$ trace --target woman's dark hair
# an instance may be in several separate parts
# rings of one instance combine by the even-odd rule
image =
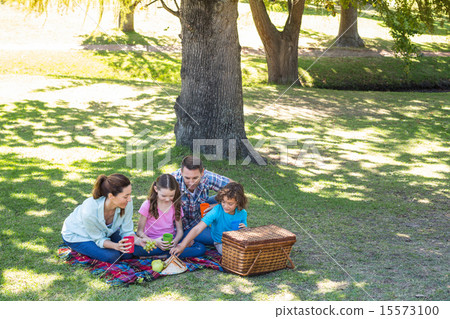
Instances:
[[[123,189],[131,184],[130,180],[125,176],[121,174],[115,173],[117,174],[112,174],[108,176],[102,174],[98,176],[93,188],[92,193],[93,199],[97,199],[103,196],[107,198],[110,193],[114,196],[116,196],[123,191]],[[123,216],[125,210],[121,208],[120,216]]]
[[[237,203],[238,209],[241,210],[247,207],[248,201],[247,197],[245,196],[244,189],[242,185],[236,182],[230,182],[230,183],[220,190],[215,197],[215,200],[219,203],[226,197],[229,199],[235,199]]]
[[[203,172],[203,164],[200,158],[194,157],[190,155],[185,157],[184,157],[181,163],[181,170],[183,170],[183,168],[187,168],[189,170],[197,170],[197,169],[201,172]]]
[[[150,201],[149,215],[153,216],[155,219],[159,219],[159,215],[157,207],[157,197],[158,193],[155,188],[159,190],[164,189],[175,190],[174,198],[173,201],[173,205],[175,209],[175,219],[178,221],[181,217],[181,195],[179,185],[174,176],[170,174],[163,174],[157,178],[155,182],[152,183],[149,193],[148,197],[149,203]]]

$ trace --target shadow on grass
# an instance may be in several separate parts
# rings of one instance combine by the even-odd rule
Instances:
[[[104,62],[110,67],[118,72],[124,72],[136,78],[147,79],[154,81],[168,83],[180,83],[180,77],[181,63],[180,59],[174,58],[174,54],[170,55],[162,52],[151,52],[147,53],[135,52],[126,52],[118,51],[114,52],[104,51],[97,51],[96,55],[103,57]]]
[[[80,36],[83,40],[81,45],[106,45],[104,44],[117,45],[125,44],[128,45],[141,45],[164,46],[173,44],[174,40],[169,37],[159,37],[157,38],[143,35],[139,33],[135,32],[124,32],[117,30],[112,34],[96,33],[85,35]]]

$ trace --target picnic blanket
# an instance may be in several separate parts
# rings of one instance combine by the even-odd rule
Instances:
[[[112,286],[125,286],[131,284],[136,284],[154,280],[158,278],[166,276],[152,270],[151,262],[159,258],[136,259],[131,259],[121,260],[113,264],[97,260],[76,252],[66,245],[64,243],[58,247],[58,256],[67,263],[76,266],[83,266],[93,274],[100,278],[104,278],[106,282]],[[221,255],[213,248],[208,248],[203,256],[182,259],[186,264],[188,271],[193,271],[208,268],[220,271],[224,271],[220,264]]]

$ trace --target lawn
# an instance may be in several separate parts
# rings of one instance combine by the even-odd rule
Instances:
[[[231,165],[226,162],[206,161],[206,168],[243,183],[250,199],[249,226],[258,226],[273,223],[294,232],[298,238],[291,256],[297,268],[248,278],[207,270],[198,271],[125,288],[113,289],[86,271],[63,263],[56,257],[57,246],[61,243],[60,231],[64,218],[88,196],[97,174],[119,172],[131,177],[136,211],[145,198],[150,184],[159,173],[174,171],[187,150],[174,147],[173,126],[175,119],[172,108],[179,89],[178,85],[136,81],[101,81],[10,75],[1,77],[1,145],[0,225],[1,231],[0,267],[2,271],[0,296],[3,300],[448,300],[448,249],[446,234],[448,228],[449,128],[448,94],[442,93],[362,92],[293,88],[277,99],[286,88],[270,86],[246,87],[244,99],[248,137],[254,145],[261,139],[268,139],[258,150],[270,159],[269,166]],[[170,153],[170,161],[160,169],[140,171],[126,165],[126,142],[145,128],[154,139],[168,139],[166,146],[155,152],[156,163]],[[281,157],[273,138],[297,140],[297,145],[289,146],[288,159]],[[300,156],[302,147],[307,152]]]
[[[80,79],[132,81],[143,79],[148,81],[180,84],[181,55],[177,53],[151,52],[139,52],[77,51],[66,52],[54,51],[42,51],[38,54],[32,51],[0,51],[0,74],[21,74],[76,78]],[[419,89],[448,89],[450,85],[450,57],[425,57],[413,60],[409,74],[405,74],[404,64],[398,59],[391,57],[299,57],[299,82],[302,86],[307,87],[347,90],[385,90],[389,91]],[[244,87],[253,87],[257,85],[264,85],[267,81],[267,65],[264,57],[260,56],[249,55],[242,57],[242,78]]]
[[[254,277],[243,277],[211,270],[202,270],[123,288],[113,288],[80,267],[73,267],[61,262],[55,253],[61,241],[60,231],[64,220],[89,194],[98,174],[124,173],[132,179],[136,224],[138,219],[137,210],[146,197],[151,182],[160,174],[174,171],[189,150],[175,147],[173,106],[180,91],[180,53],[96,52],[60,48],[98,41],[130,41],[139,44],[177,45],[178,25],[160,11],[143,11],[137,16],[138,34],[127,38],[111,30],[111,17],[102,22],[100,38],[91,37],[92,21],[90,14],[81,28],[78,23],[84,14],[61,16],[49,15],[44,26],[42,18],[13,19],[12,12],[3,10],[0,19],[5,28],[0,38],[5,47],[0,53],[0,300],[271,300],[448,300],[448,222],[450,162],[449,149],[450,110],[448,93],[357,91],[328,89],[404,89],[408,82],[425,89],[448,82],[448,57],[430,58],[415,61],[409,78],[402,78],[402,64],[392,58],[320,58],[300,58],[299,64],[302,86],[293,87],[265,85],[265,62],[263,56],[243,55],[244,112],[248,139],[269,161],[267,166],[231,164],[226,161],[204,161],[208,169],[243,183],[249,198],[249,227],[276,224],[298,235],[291,256],[296,267]],[[332,28],[321,29],[330,18],[310,9],[303,23],[305,46],[320,47],[332,39]],[[158,163],[168,156],[168,162],[160,168],[147,161],[147,149],[142,150],[143,170],[137,169],[137,154],[127,153],[127,142],[145,130],[153,138],[149,144],[165,141],[154,153],[153,164]],[[240,45],[256,48],[259,44],[246,3],[240,3]],[[370,31],[375,45],[385,49],[390,42],[378,20],[368,14],[360,23],[361,35]],[[437,51],[448,51],[448,36],[439,28],[436,35],[425,35],[419,42]],[[159,16],[165,23],[142,24],[145,19],[154,21]],[[274,21],[278,21],[281,13],[273,12]],[[33,50],[43,44],[46,50]]]

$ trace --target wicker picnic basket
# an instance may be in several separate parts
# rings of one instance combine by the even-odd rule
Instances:
[[[260,274],[282,269],[287,267],[293,269],[294,265],[289,256],[293,245],[296,241],[296,235],[286,230],[275,225],[260,226],[262,227],[248,228],[235,231],[224,232],[222,238],[222,258],[221,265],[226,270],[244,276]],[[286,264],[289,260],[289,265]]]

